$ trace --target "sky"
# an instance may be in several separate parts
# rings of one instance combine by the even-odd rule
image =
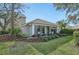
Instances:
[[[24,10],[25,12],[24,13],[26,17],[26,22],[29,22],[36,19],[40,19],[45,20],[50,22],[55,23],[58,21],[66,18],[65,16],[65,12],[61,10],[56,10],[56,9],[53,4],[49,3],[27,3],[25,9]]]

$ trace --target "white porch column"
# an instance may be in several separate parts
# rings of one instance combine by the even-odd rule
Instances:
[[[45,34],[47,34],[47,27],[45,25]]]
[[[49,29],[49,34],[51,34],[51,26]]]
[[[35,32],[34,28],[35,30],[35,25],[33,23],[32,25],[32,34],[33,36]]]

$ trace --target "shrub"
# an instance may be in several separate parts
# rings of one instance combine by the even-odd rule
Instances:
[[[6,31],[0,31],[0,35],[4,34],[8,34],[10,32]]]
[[[18,34],[23,37],[28,37],[27,33],[22,33],[22,32]]]
[[[59,32],[62,34],[66,34],[69,35],[74,34],[72,33],[76,30],[70,29],[63,29]]]
[[[48,40],[52,40],[54,38],[50,36],[49,35]]]
[[[79,46],[79,31],[74,31],[73,33],[73,37],[77,45]]]
[[[21,32],[20,28],[15,28],[12,34],[15,35],[19,35],[20,31]],[[11,29],[8,29],[8,31],[11,35]]]
[[[46,42],[52,40],[54,38],[51,36],[47,36],[49,37],[42,37],[42,41]]]
[[[43,42],[47,42],[48,40],[48,38],[46,37],[42,37],[40,38]]]
[[[44,38],[43,41],[46,42],[49,40],[46,38]]]

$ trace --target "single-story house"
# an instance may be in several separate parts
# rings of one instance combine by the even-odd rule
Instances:
[[[40,35],[49,35],[55,33],[57,28],[56,24],[50,22],[40,19],[36,19],[32,21],[27,23],[22,29],[23,32],[28,34],[27,35],[27,36]]]

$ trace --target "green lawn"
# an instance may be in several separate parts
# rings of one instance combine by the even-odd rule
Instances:
[[[8,55],[6,54],[11,55],[22,55],[23,53],[23,55],[27,54],[28,56],[28,54],[33,55],[38,54],[38,55],[42,53],[39,52],[29,44],[26,42],[18,42],[20,41],[16,42],[12,41],[14,42],[1,42],[0,47],[0,54],[3,55],[5,54]]]
[[[75,45],[74,40],[74,39],[69,42],[61,46],[57,49],[54,51],[48,54],[50,54],[50,55],[54,54],[59,55],[79,55],[79,47]]]
[[[37,49],[37,50],[43,54],[48,54],[53,51],[55,50],[62,45],[70,41],[71,39],[72,41],[72,36],[68,36],[66,37],[58,38],[45,43],[36,43],[32,44],[33,47]]]
[[[19,41],[15,42],[17,41],[9,42],[0,42],[0,54],[3,55],[1,54],[5,55],[4,54],[8,55],[6,54],[11,55],[9,54],[14,55],[22,55],[20,54],[26,55],[24,54],[29,55],[41,55],[46,54],[44,55],[49,54],[66,54],[64,52],[60,51],[59,50],[59,49],[64,50],[65,47],[68,51],[68,49],[64,46],[62,45],[68,44],[66,45],[70,45],[72,44],[68,43],[72,41],[72,36],[68,36],[66,37],[59,38],[46,42],[39,42],[33,43],[35,42],[31,43],[33,42],[29,43],[31,42],[24,42],[22,41],[23,42]],[[70,53],[72,53],[71,50]],[[67,54],[69,54],[68,52]],[[72,49],[72,48],[71,47],[71,49]]]

